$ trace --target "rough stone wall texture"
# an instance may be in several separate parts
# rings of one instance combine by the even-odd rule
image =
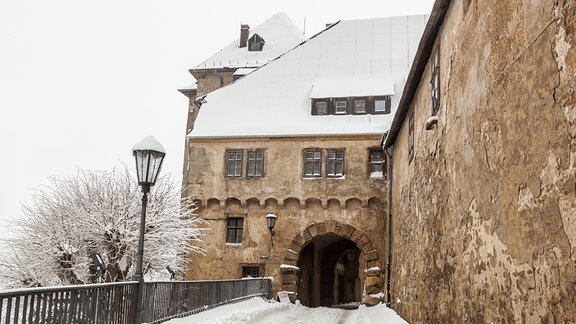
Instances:
[[[408,162],[407,122],[403,127],[393,147],[392,213],[393,249],[391,294],[393,308],[410,323],[551,323],[576,322],[576,52],[575,48],[576,6],[574,1],[527,1],[452,1],[435,45],[440,51],[441,83],[441,101],[438,125],[432,130],[424,130],[424,123],[430,115],[430,67],[426,68],[413,103],[415,158]]]
[[[232,82],[233,80],[233,75],[236,69],[224,68],[219,69],[205,70],[190,70],[196,80],[197,89],[185,95],[189,96],[187,120],[185,134],[186,135],[192,130],[200,108],[194,101],[206,94],[222,87]],[[186,189],[188,185],[186,181],[188,177],[188,168],[189,166],[187,162],[190,156],[189,148],[187,144],[185,144],[183,170],[183,185]],[[186,196],[188,193],[184,191],[183,196]]]
[[[269,138],[201,141],[195,140],[190,142],[191,162],[188,175],[189,190],[200,203],[199,215],[209,220],[209,229],[203,238],[207,256],[191,255],[187,277],[191,279],[221,279],[240,278],[241,266],[249,264],[261,266],[264,275],[274,277],[273,292],[288,288],[281,284],[291,282],[287,271],[282,273],[280,264],[296,265],[301,245],[311,238],[333,233],[351,240],[361,249],[360,262],[361,277],[368,265],[383,268],[384,264],[372,255],[383,255],[385,243],[384,233],[386,222],[385,180],[369,179],[368,157],[370,149],[378,148],[380,136],[368,137],[319,139],[308,138],[274,139]],[[336,148],[345,150],[345,177],[338,179],[325,178],[303,179],[303,150],[307,148]],[[227,149],[264,149],[264,178],[252,179],[225,179],[225,153]],[[242,245],[226,244],[226,214],[244,214],[244,235]],[[278,217],[275,229],[274,246],[272,247],[265,217],[268,212],[274,212]]]

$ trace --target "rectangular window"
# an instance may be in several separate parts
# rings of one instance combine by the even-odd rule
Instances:
[[[228,217],[227,228],[227,235],[226,242],[229,243],[242,243],[243,225],[243,218],[239,217],[230,217],[229,219]]]
[[[322,154],[322,150],[304,150],[304,177],[320,177],[321,175]]]
[[[384,176],[383,171],[384,173],[383,166],[383,155],[382,151],[380,149],[376,150],[371,150],[370,153],[369,158],[370,178],[383,178]]]
[[[329,107],[328,100],[324,98],[320,99],[312,99],[312,115],[325,115],[329,114]]]
[[[357,114],[362,114],[366,113],[366,100],[364,99],[356,99],[352,102],[354,102],[354,113]]]
[[[226,177],[242,177],[243,151],[226,151]]]
[[[247,151],[247,177],[263,177],[264,159],[264,154],[262,150]]]
[[[347,100],[345,99],[336,99],[335,102],[335,114],[346,114],[347,112]]]
[[[260,277],[260,267],[258,266],[242,266],[242,278],[256,278]]]
[[[431,71],[432,76],[431,79],[431,111],[432,115],[436,115],[439,108],[440,98],[440,83],[439,54],[437,49],[432,58]]]
[[[344,151],[340,150],[328,150],[327,154],[326,167],[326,177],[340,177],[344,175]]]
[[[327,113],[327,103],[325,102],[317,102],[316,105],[317,114],[320,115],[326,115]]]
[[[391,107],[390,98],[391,97],[388,96],[384,97],[375,97],[374,100],[374,114],[386,114],[390,113]]]
[[[410,115],[409,120],[408,146],[408,152],[409,164],[412,160],[414,155],[414,114],[413,111]]]

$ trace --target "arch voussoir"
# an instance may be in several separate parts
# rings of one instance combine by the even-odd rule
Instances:
[[[379,255],[374,245],[366,235],[352,225],[344,224],[334,220],[328,220],[324,222],[316,222],[311,224],[301,232],[294,236],[288,249],[284,254],[283,266],[281,269],[282,286],[284,290],[292,292],[291,296],[297,298],[296,293],[298,290],[298,277],[300,270],[297,265],[302,249],[311,241],[317,237],[325,235],[330,233],[349,240],[355,244],[364,255],[365,265],[366,269],[371,269],[380,265]]]

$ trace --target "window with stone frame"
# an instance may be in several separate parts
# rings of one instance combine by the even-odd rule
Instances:
[[[258,265],[243,265],[241,266],[242,270],[242,278],[256,278],[261,277],[261,267]]]
[[[243,150],[227,150],[225,154],[226,156],[226,177],[231,178],[242,178],[243,155],[244,154]]]
[[[344,150],[327,149],[326,158],[326,177],[340,177],[344,176],[344,169],[345,155]]]
[[[247,164],[246,168],[247,172],[246,176],[252,178],[259,177],[263,177],[264,171],[264,152],[260,148],[256,150],[247,150]]]
[[[374,149],[369,151],[369,162],[370,178],[373,179],[383,179],[384,177],[384,157],[383,153],[381,149]]]
[[[242,217],[229,216],[227,219],[227,228],[226,243],[240,244],[242,241],[244,218]]]
[[[414,156],[414,113],[413,111],[410,115],[408,125],[408,155],[409,163],[411,162]]]
[[[304,152],[304,177],[321,177],[322,165],[322,149],[305,149]]]
[[[440,105],[440,78],[439,55],[439,50],[437,49],[434,53],[432,57],[431,68],[431,114],[436,115]]]

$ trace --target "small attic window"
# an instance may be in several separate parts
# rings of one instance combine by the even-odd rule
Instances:
[[[263,47],[265,43],[264,39],[257,34],[254,34],[248,41],[248,50],[251,51],[262,51]]]
[[[391,96],[388,95],[384,96],[349,97],[325,98],[312,98],[311,115],[347,115],[370,114],[374,115],[383,114],[389,114],[391,111]]]

